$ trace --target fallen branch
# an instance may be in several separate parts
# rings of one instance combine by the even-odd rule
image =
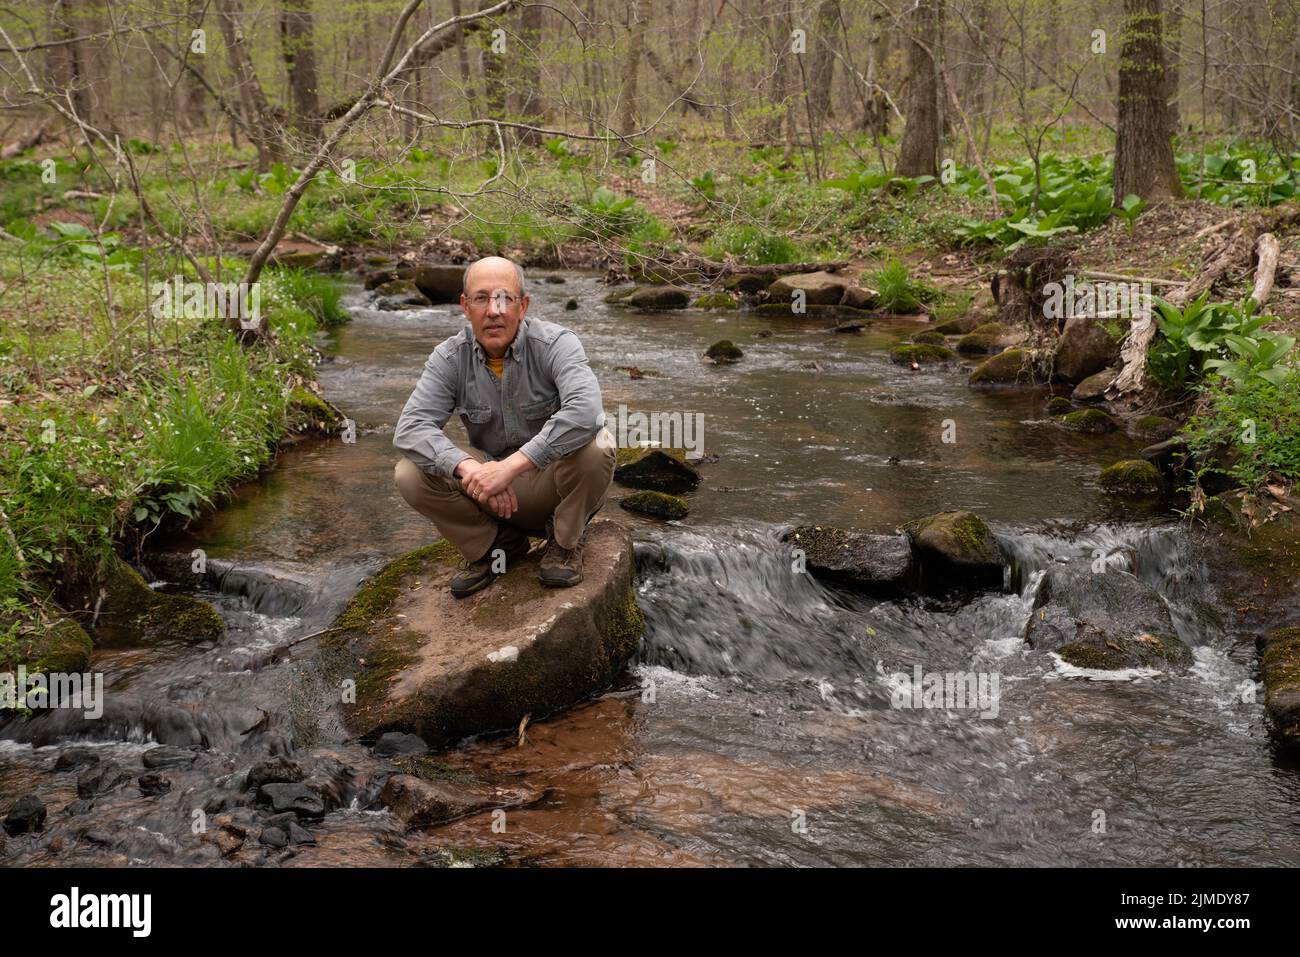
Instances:
[[[1155,285],[1180,286],[1186,285],[1188,281],[1182,280],[1161,279],[1155,277],[1137,276],[1091,270],[1083,270],[1086,276],[1099,279],[1122,282],[1143,282]]]
[[[49,131],[54,124],[52,120],[46,120],[39,128],[32,133],[0,149],[0,160],[9,160],[34,147],[40,145],[53,138]]]
[[[1233,216],[1205,228],[1199,231],[1192,237],[1193,241],[1197,241],[1218,232],[1231,225],[1237,221],[1237,217]]]

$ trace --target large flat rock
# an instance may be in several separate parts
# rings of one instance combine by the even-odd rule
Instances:
[[[356,703],[343,706],[349,728],[368,741],[389,730],[418,734],[434,748],[448,746],[467,735],[515,729],[526,714],[535,719],[573,704],[612,683],[636,649],[644,621],[633,592],[633,552],[628,529],[604,519],[587,527],[583,583],[571,588],[548,589],[536,579],[540,546],[482,592],[464,599],[453,599],[447,587],[458,566],[455,551],[444,541],[397,558],[363,587],[340,616],[328,644],[342,654],[342,671],[356,679]]]

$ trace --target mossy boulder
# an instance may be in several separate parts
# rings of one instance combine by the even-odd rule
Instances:
[[[739,307],[738,301],[732,296],[724,292],[715,292],[702,295],[695,300],[693,304],[694,308],[711,309],[721,309],[734,310]]]
[[[646,310],[673,310],[686,308],[690,303],[690,294],[686,289],[667,285],[647,285],[636,287],[622,302],[629,307]]]
[[[914,343],[895,346],[890,351],[890,360],[897,364],[909,365],[913,363],[922,364],[936,363],[956,360],[957,354],[943,345],[928,343]]]
[[[718,364],[728,364],[737,362],[744,356],[744,352],[730,340],[721,340],[711,345],[705,352],[706,359]]]
[[[927,330],[914,334],[911,338],[911,342],[918,344],[932,344],[941,345],[945,343],[946,337],[941,333],[935,330]]]
[[[627,487],[678,494],[692,490],[699,485],[700,477],[698,470],[686,459],[685,451],[681,449],[672,449],[631,447],[617,449],[614,480]]]
[[[995,354],[1001,352],[1007,339],[1009,331],[1003,324],[994,322],[982,324],[960,338],[956,345],[956,350],[963,354]]]
[[[1036,358],[1031,351],[1018,348],[1011,348],[989,358],[979,365],[971,374],[968,381],[972,385],[998,385],[1031,384],[1038,378],[1036,368]]]
[[[685,499],[679,496],[653,491],[643,491],[622,498],[619,502],[620,507],[628,511],[666,520],[676,520],[686,517],[689,513],[689,505]]]
[[[1300,628],[1293,627],[1272,630],[1264,638],[1260,666],[1260,670],[1265,692],[1265,710],[1272,723],[1275,736],[1292,749],[1300,748]]]
[[[730,291],[751,295],[766,289],[775,279],[775,274],[769,273],[744,272],[735,274],[726,278],[723,282],[723,288]]]
[[[1062,396],[1052,396],[1047,403],[1047,411],[1050,416],[1061,416],[1068,414],[1074,410],[1074,405],[1070,400]]]
[[[1113,494],[1143,497],[1158,495],[1162,487],[1160,472],[1153,463],[1142,459],[1134,459],[1117,462],[1103,469],[1097,481],[1103,490]]]
[[[968,314],[943,321],[934,326],[933,331],[946,335],[966,335],[985,323],[985,319],[978,314]]]
[[[289,399],[287,414],[289,428],[295,432],[316,432],[326,434],[334,434],[343,427],[343,418],[331,405],[309,390],[303,387],[297,387],[292,390]]]
[[[20,663],[30,672],[60,672],[64,673],[83,672],[88,668],[92,645],[91,639],[80,625],[70,617],[60,617],[55,620],[34,625],[28,630],[17,633],[14,640],[0,645],[0,671],[13,672]],[[8,632],[12,622],[0,616],[0,632]]]
[[[1115,431],[1117,426],[1114,420],[1104,412],[1095,408],[1088,408],[1062,415],[1058,421],[1062,427],[1074,431],[1094,435],[1106,434]]]
[[[603,297],[603,301],[608,304],[615,304],[624,302],[636,289],[636,286],[628,286],[614,290],[608,293]]]
[[[1179,423],[1171,418],[1155,415],[1147,415],[1136,420],[1133,427],[1135,432],[1141,437],[1157,441],[1167,440],[1179,431]]]
[[[116,556],[111,556],[91,578],[89,587],[84,581],[73,587],[81,596],[79,608],[90,617],[97,602],[100,614],[90,629],[96,645],[130,645],[177,641],[194,642],[218,640],[224,634],[224,622],[213,606],[206,602],[188,595],[158,592],[150,588],[137,571]]]
[[[467,736],[516,729],[526,715],[535,720],[572,705],[610,685],[636,650],[644,622],[634,594],[632,542],[627,529],[603,519],[589,524],[584,545],[584,581],[564,590],[546,588],[536,579],[540,548],[516,562],[488,588],[465,599],[453,599],[447,586],[459,566],[454,548],[444,541],[399,557],[361,588],[339,616],[323,650],[336,674],[355,680],[355,702],[343,704],[346,727],[369,743],[390,730],[416,734],[438,750]]]
[[[1118,370],[1114,368],[1107,368],[1083,379],[1072,391],[1071,396],[1074,401],[1084,403],[1099,402],[1104,399],[1106,391],[1118,375]]]
[[[380,297],[402,297],[419,296],[423,299],[423,295],[411,280],[392,278],[375,287],[373,291]]]
[[[1066,662],[1080,668],[1110,670],[1137,667],[1183,670],[1194,660],[1190,648],[1178,638],[1167,604],[1154,588],[1129,573],[1110,564],[1095,574],[1086,561],[1048,567],[1037,591],[1025,631],[1025,639],[1034,649],[1055,652]]]
[[[918,586],[918,569],[909,540],[906,535],[874,535],[827,525],[804,525],[791,530],[783,537],[785,541],[803,553],[804,567],[817,578],[880,597],[899,596]]]
[[[943,590],[956,587],[1000,588],[1002,584],[1006,558],[1000,545],[986,523],[971,511],[958,510],[944,512],[908,523],[903,527],[919,560],[923,583],[928,590]]]

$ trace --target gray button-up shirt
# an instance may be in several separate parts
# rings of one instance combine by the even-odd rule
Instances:
[[[427,360],[421,376],[396,425],[393,444],[425,472],[451,478],[459,462],[470,457],[442,431],[453,410],[458,408],[472,445],[499,460],[519,450],[540,469],[588,444],[605,424],[600,389],[578,337],[572,331],[555,324],[525,317],[503,360],[503,373],[499,380],[487,366],[486,355],[467,321],[462,331],[440,343]]]

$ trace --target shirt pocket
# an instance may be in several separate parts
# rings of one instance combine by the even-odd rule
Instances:
[[[480,428],[490,422],[494,411],[490,407],[472,408],[463,408],[460,413],[463,422],[468,428],[471,424]]]
[[[543,423],[560,410],[561,405],[560,398],[556,396],[521,405],[520,412],[523,419],[529,423]]]

